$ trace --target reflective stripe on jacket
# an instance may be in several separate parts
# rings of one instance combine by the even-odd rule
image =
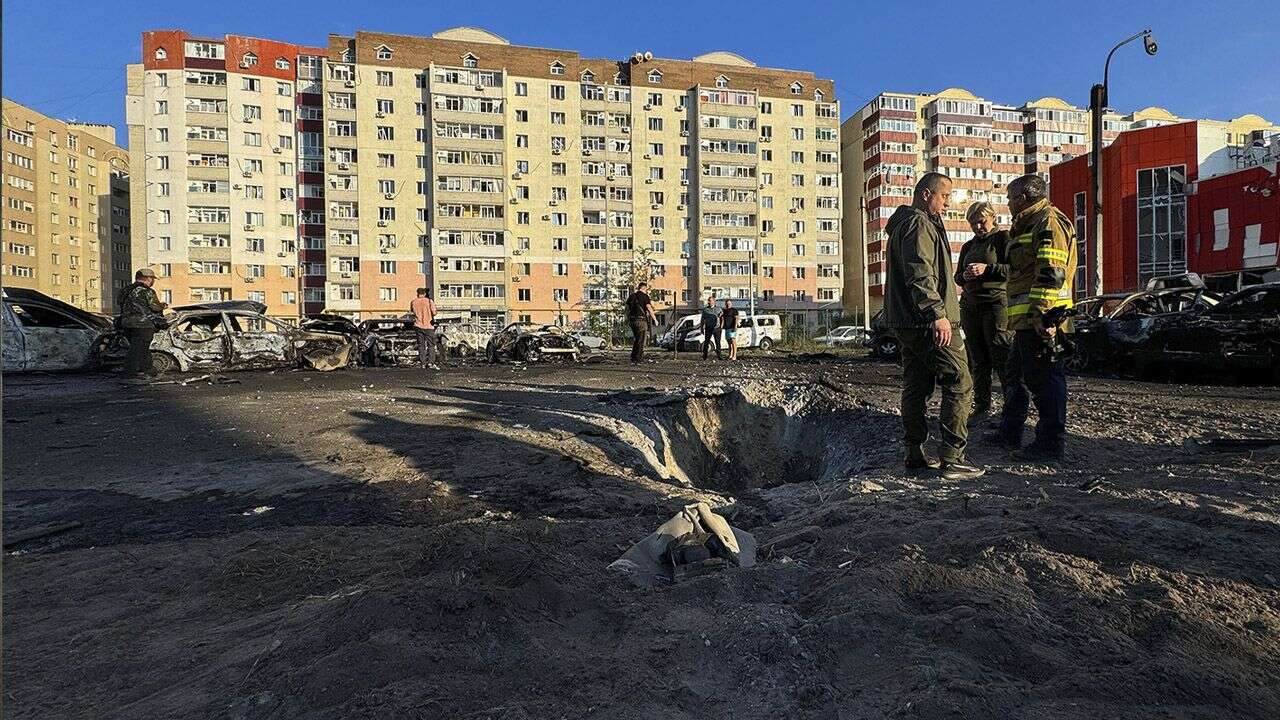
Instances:
[[[1009,247],[1008,314],[1010,330],[1033,329],[1039,322],[1039,316],[1053,307],[1073,307],[1073,284],[1077,263],[1074,229],[1066,217],[1045,198],[1027,207],[1014,219]]]

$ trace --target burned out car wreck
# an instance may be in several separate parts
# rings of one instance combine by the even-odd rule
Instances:
[[[1249,287],[1220,299],[1200,288],[1182,288],[1136,293],[1116,303],[1109,311],[1076,319],[1073,334],[1077,352],[1070,362],[1077,371],[1101,370],[1142,376],[1175,372],[1190,378],[1226,375],[1264,374],[1273,381],[1280,382],[1280,282]]]
[[[494,363],[506,360],[535,363],[558,358],[576,361],[582,356],[589,353],[588,348],[562,328],[554,325],[536,325],[525,323],[512,323],[489,339],[485,352],[486,358]]]
[[[175,307],[167,328],[157,331],[151,345],[153,363],[158,372],[200,370],[232,370],[285,367],[307,367],[319,370],[330,370],[355,365],[358,353],[358,343],[342,332],[292,326],[265,316],[265,305],[249,300]],[[121,335],[114,344],[128,344]]]

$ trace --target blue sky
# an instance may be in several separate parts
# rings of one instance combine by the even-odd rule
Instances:
[[[1161,51],[1152,59],[1135,43],[1118,52],[1112,68],[1111,104],[1123,112],[1155,104],[1187,117],[1231,118],[1251,111],[1280,123],[1280,0],[1206,2],[1127,0],[1063,2],[1028,0],[1021,2],[806,2],[802,0],[715,2],[652,0],[642,3],[558,2],[358,2],[330,0],[290,3],[224,1],[189,5],[178,0],[109,2],[54,0],[6,0],[4,6],[3,91],[6,96],[58,117],[123,125],[124,64],[139,61],[141,31],[179,27],[201,35],[244,34],[323,46],[328,32],[349,33],[357,29],[423,34],[458,25],[479,25],[520,44],[571,49],[592,57],[624,57],[638,50],[680,59],[721,48],[737,52],[764,66],[806,69],[835,80],[845,117],[881,90],[934,91],[958,84],[994,101],[1015,103],[1051,94],[1086,107],[1089,86],[1100,78],[1104,58],[1113,43],[1145,27],[1153,27]],[[83,38],[66,34],[70,28],[95,28]]]

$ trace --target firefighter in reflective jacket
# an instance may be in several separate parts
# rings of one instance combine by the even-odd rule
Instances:
[[[988,437],[995,443],[1014,451],[1019,459],[1042,462],[1061,461],[1065,449],[1067,393],[1064,361],[1055,357],[1051,349],[1055,334],[1063,329],[1045,325],[1044,314],[1056,307],[1072,307],[1073,283],[1077,262],[1074,232],[1070,221],[1048,201],[1046,181],[1036,175],[1025,175],[1008,185],[1008,205],[1014,216],[1008,253],[1009,275],[1007,283],[1009,329],[1015,333],[1006,368],[1005,402],[999,430]],[[1030,401],[1034,401],[1039,415],[1033,443],[1020,449]]]

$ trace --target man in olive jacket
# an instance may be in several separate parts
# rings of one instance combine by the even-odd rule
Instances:
[[[952,329],[960,320],[949,244],[941,215],[947,208],[953,183],[943,174],[927,172],[916,185],[912,205],[899,207],[887,223],[888,240],[884,322],[896,333],[901,350],[903,369],[902,413],[907,470],[917,471],[939,466],[923,450],[929,433],[925,407],[936,386],[941,388],[941,475],[948,480],[970,479],[981,476],[985,470],[968,464],[965,458],[972,387],[962,335]]]
[[[125,367],[125,372],[135,377],[147,377],[155,374],[150,348],[156,329],[154,318],[162,314],[168,306],[159,300],[153,288],[157,277],[151,268],[141,268],[135,274],[135,282],[121,290],[118,297],[118,305],[120,309],[120,324],[130,344]]]

